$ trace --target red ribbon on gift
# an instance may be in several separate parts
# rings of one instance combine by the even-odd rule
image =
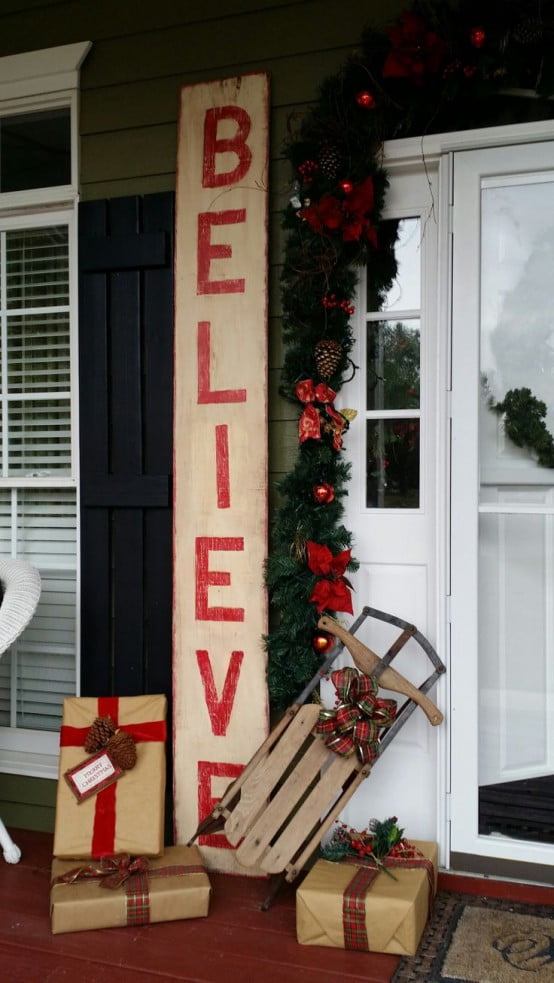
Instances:
[[[116,800],[117,782],[97,793],[91,847],[91,856],[96,857],[113,856],[115,849]],[[119,697],[98,697],[98,716],[112,718],[116,728],[132,735],[136,742],[166,741],[167,729],[165,720],[119,725],[118,721],[119,709]],[[60,732],[60,747],[83,746],[90,727],[77,727],[62,725]]]
[[[53,884],[61,883],[70,885],[84,879],[100,879],[99,887],[116,890],[125,884],[126,890],[126,913],[128,925],[142,925],[150,922],[149,878],[180,876],[193,873],[205,873],[205,866],[196,864],[186,865],[169,865],[158,868],[150,868],[148,858],[142,856],[133,858],[128,854],[116,854],[109,857],[103,857],[95,864],[88,864],[74,868],[54,879]]]
[[[431,861],[414,847],[410,847],[407,856],[385,857],[376,862],[370,858],[343,858],[346,862],[354,864],[359,868],[343,892],[343,928],[345,949],[369,951],[369,944],[366,925],[366,897],[378,875],[380,867],[393,868],[401,867],[405,869],[422,868],[426,870],[429,886],[429,910],[431,910],[435,893],[434,869]]]

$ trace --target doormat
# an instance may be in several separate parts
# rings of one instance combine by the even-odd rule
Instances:
[[[417,954],[413,957],[403,957],[390,983],[505,983],[551,983],[554,979],[554,906],[525,904],[493,898],[480,898],[453,892],[439,891],[431,918],[424,932]]]

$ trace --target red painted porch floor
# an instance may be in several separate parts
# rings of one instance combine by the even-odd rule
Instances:
[[[295,933],[295,888],[287,885],[266,913],[259,909],[268,892],[266,880],[211,873],[212,893],[210,917],[131,928],[102,930],[51,936],[48,899],[52,843],[52,835],[21,830],[10,831],[23,852],[19,865],[7,865],[0,856],[0,975],[3,983],[156,983],[164,980],[191,983],[384,983],[389,982],[399,960],[395,956],[298,945]],[[440,876],[440,887],[480,895],[497,896],[524,901],[544,901],[547,889],[444,874]]]

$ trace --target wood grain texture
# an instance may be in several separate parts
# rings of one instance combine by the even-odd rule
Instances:
[[[224,780],[241,770],[267,735],[268,723],[263,636],[266,631],[267,601],[263,575],[267,546],[267,267],[268,78],[263,74],[185,87],[182,92],[177,195],[175,327],[174,638],[173,679],[174,702],[175,820],[179,841],[187,842],[202,819],[203,805],[222,796]],[[222,834],[201,835],[199,843],[208,847],[208,863],[217,869],[233,869],[233,853]]]

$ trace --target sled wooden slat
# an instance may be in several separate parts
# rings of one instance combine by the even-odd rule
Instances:
[[[319,712],[319,706],[315,704],[306,704],[300,708],[279,741],[278,754],[268,754],[259,760],[242,785],[240,800],[225,823],[225,836],[232,845],[236,845],[252,826],[259,812],[265,805],[272,791],[301,747],[317,720]]]
[[[290,858],[296,855],[314,828],[319,828],[322,816],[325,815],[338,790],[342,788],[346,780],[361,769],[354,756],[340,757],[327,749],[320,737],[315,740],[321,745],[328,761],[328,766],[322,773],[317,783],[283,830],[275,842],[265,854],[260,864],[261,868],[268,873],[277,873],[283,870]]]
[[[294,880],[305,864],[320,845],[325,835],[331,827],[335,820],[356,790],[369,774],[370,767],[366,765],[355,773],[351,782],[345,782],[342,795],[336,800],[326,816],[315,830],[311,838],[303,844],[302,852],[294,855],[294,862],[286,865],[285,879],[290,882]]]
[[[219,810],[230,802],[242,788],[259,765],[265,760],[268,753],[277,743],[282,734],[291,724],[295,717],[295,715],[299,709],[299,705],[292,705],[274,728],[238,777],[231,784],[226,790],[222,798],[216,807]]]
[[[286,822],[311,784],[316,779],[329,757],[329,751],[320,739],[314,739],[285,780],[266,808],[262,810],[257,821],[245,832],[244,838],[237,850],[237,860],[244,865],[257,864],[269,846],[272,839]]]

